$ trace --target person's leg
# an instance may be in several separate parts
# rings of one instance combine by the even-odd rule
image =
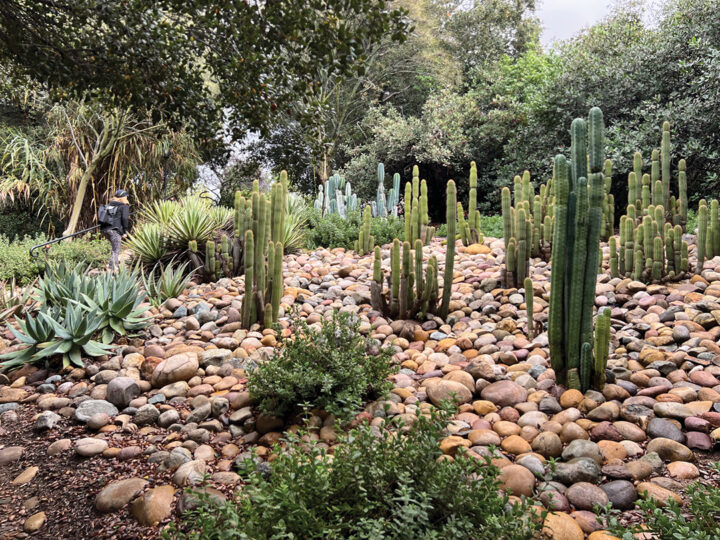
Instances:
[[[111,230],[110,233],[111,248],[112,250],[110,262],[110,269],[113,273],[117,270],[119,261],[119,254],[121,247],[122,236],[115,230]]]

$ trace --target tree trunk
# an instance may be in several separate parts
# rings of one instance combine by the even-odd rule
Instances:
[[[93,160],[89,167],[84,171],[79,184],[69,221],[67,227],[63,233],[63,236],[72,234],[76,231],[85,196],[89,182],[99,161]]]

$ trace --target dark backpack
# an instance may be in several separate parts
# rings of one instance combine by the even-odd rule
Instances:
[[[113,205],[108,204],[104,205],[101,205],[98,210],[98,223],[103,226],[112,228],[120,226],[120,218],[119,205]]]

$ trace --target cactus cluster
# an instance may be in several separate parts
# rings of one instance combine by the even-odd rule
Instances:
[[[606,159],[604,165],[604,188],[603,209],[603,218],[601,226],[601,239],[607,240],[613,235],[614,231],[615,210],[614,197],[611,192],[612,176],[612,162],[610,159]]]
[[[428,203],[428,191],[426,181],[419,178],[419,169],[416,164],[413,169],[412,181],[405,184],[404,206],[404,239],[412,245],[415,245],[415,240],[420,239],[425,246],[431,242],[435,232],[435,227],[429,226]]]
[[[360,255],[364,255],[368,254],[373,250],[374,244],[374,237],[370,234],[371,220],[371,207],[367,204],[363,212],[363,218],[358,235],[358,240],[355,241],[354,248]]]
[[[628,215],[621,216],[619,241],[614,237],[609,238],[609,259],[611,275],[615,277],[627,277],[647,283],[677,279],[684,277],[688,270],[688,243],[682,240],[683,229],[680,224],[673,226],[665,220],[666,213],[664,207],[650,205],[639,221],[635,206],[631,204],[628,208]]]
[[[593,310],[599,260],[599,248],[603,217],[603,204],[605,177],[603,173],[604,127],[602,111],[596,107],[590,110],[588,122],[578,117],[571,124],[571,160],[569,164],[563,155],[556,156],[554,163],[554,190],[555,197],[550,302],[548,328],[551,364],[555,372],[558,383],[584,391],[591,387],[601,388],[604,382],[609,334],[609,314],[600,316],[593,336]],[[607,316],[607,333],[601,332],[600,322],[604,323]]]
[[[373,279],[371,283],[371,301],[373,308],[387,317],[398,319],[412,319],[422,317],[428,314],[437,314],[443,318],[447,317],[449,308],[454,266],[455,242],[448,240],[447,245],[442,298],[439,298],[438,260],[434,255],[424,265],[423,254],[423,239],[415,238],[413,243],[406,239],[402,244],[396,237],[390,251],[390,273],[386,275],[382,268],[382,254],[379,246],[374,248]],[[446,211],[448,234],[448,239],[455,239],[456,230],[457,200],[455,183],[451,180],[447,183],[447,202]],[[384,292],[384,285],[387,281],[388,292]]]
[[[273,185],[270,196],[260,192],[259,183],[255,180],[250,198],[244,198],[240,192],[236,192],[234,204],[235,212],[232,238],[226,234],[221,234],[219,243],[211,240],[206,242],[204,258],[199,255],[197,242],[189,242],[189,256],[195,267],[204,274],[209,281],[215,281],[221,277],[232,277],[245,274],[245,294],[242,305],[242,322],[245,329],[258,322],[266,327],[277,321],[283,289],[282,267],[283,257],[283,245],[282,241],[287,201],[288,185],[287,174],[283,171],[278,182]]]
[[[476,162],[471,162],[469,182],[469,196],[467,213],[467,219],[466,221],[461,203],[458,203],[458,228],[462,242],[466,246],[483,241],[483,235],[481,231],[481,215],[477,208],[477,173]]]
[[[526,307],[526,311],[528,334],[530,340],[534,340],[534,307],[533,284],[531,278],[526,277],[524,281],[524,285]]]
[[[534,256],[549,260],[553,227],[554,197],[553,180],[540,186],[538,195],[536,194],[530,179],[530,171],[525,171],[522,177],[516,176],[513,183],[513,192],[506,186],[501,191],[501,206],[503,221],[503,231],[506,249],[505,270],[503,276],[504,287],[521,287],[529,268],[529,258]]]
[[[324,186],[320,185],[317,197],[314,203],[315,209],[321,211],[322,215],[333,214],[338,214],[345,219],[347,212],[358,209],[358,204],[357,195],[352,192],[351,183],[342,176],[335,174],[328,179]]]
[[[385,178],[385,171],[383,163],[379,163],[377,169],[377,179],[378,183],[376,193],[376,200],[370,203],[373,217],[389,217],[387,216],[397,217],[398,213],[400,182],[401,181],[399,173],[393,174],[393,186],[386,195],[384,182]]]
[[[635,152],[633,159],[633,171],[628,174],[628,206],[633,205],[640,215],[647,215],[651,206],[657,207],[662,206],[666,211],[665,220],[673,226],[680,225],[684,231],[687,221],[688,200],[687,195],[686,164],[684,159],[679,160],[677,175],[677,195],[671,195],[671,157],[670,124],[666,120],[662,126],[660,150],[653,149],[651,153],[650,173],[643,174],[643,157],[640,151]]]
[[[709,208],[706,200],[702,199],[699,203],[697,214],[697,234],[696,238],[697,250],[697,263],[696,272],[701,273],[704,261],[720,255],[720,228],[719,205],[718,200],[714,199],[710,200]]]

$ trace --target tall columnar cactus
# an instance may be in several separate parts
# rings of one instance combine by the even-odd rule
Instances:
[[[614,197],[611,192],[612,176],[612,161],[606,158],[604,165],[604,182],[603,211],[603,216],[601,230],[601,239],[606,240],[614,233],[614,222],[615,218],[614,207]]]
[[[593,311],[597,275],[604,189],[603,161],[604,147],[604,129],[602,113],[597,107],[590,110],[588,123],[581,119],[574,120],[571,127],[571,174],[568,178],[568,164],[564,156],[555,157],[555,220],[552,251],[550,305],[548,334],[550,347],[551,363],[559,383],[583,390],[596,383],[604,374],[596,373],[599,368],[598,358],[593,359]]]
[[[707,255],[705,247],[706,245],[706,238],[708,230],[708,213],[706,204],[700,204],[698,209],[697,218],[697,222],[698,226],[696,239],[697,249],[697,260],[696,273],[701,273],[705,259]]]
[[[363,220],[359,232],[359,237],[357,241],[355,241],[355,250],[361,255],[369,254],[373,250],[374,244],[374,237],[370,234],[371,220],[371,208],[367,204],[363,212]]]
[[[457,200],[456,186],[453,180],[449,180],[447,184],[446,193],[446,219],[447,237],[446,256],[444,272],[444,280],[442,302],[439,311],[439,316],[444,320],[447,316],[449,309],[454,268],[456,230]]]
[[[376,193],[376,199],[374,209],[374,215],[377,217],[387,217],[387,201],[384,184],[385,174],[384,165],[379,162],[377,169],[377,177],[378,183]]]
[[[687,222],[688,205],[687,192],[686,162],[683,158],[678,162],[678,186],[679,224],[685,229]]]
[[[526,277],[524,281],[524,286],[526,306],[526,312],[528,331],[528,337],[530,340],[534,340],[534,317],[533,284],[531,278]]]
[[[429,226],[428,203],[428,195],[427,184],[425,180],[420,181],[419,176],[419,169],[416,164],[413,168],[413,176],[412,181],[405,184],[405,200],[404,204],[405,220],[404,239],[414,245],[415,240],[420,239],[425,246],[430,243],[435,233],[435,227]]]
[[[480,213],[477,209],[477,170],[475,162],[473,161],[470,168],[468,209],[467,220],[466,222],[461,210],[462,206],[458,205],[459,210],[458,217],[462,222],[459,226],[459,230],[462,242],[466,246],[475,243],[482,242],[483,238],[481,230],[481,217]]]
[[[326,181],[325,186],[320,185],[318,189],[318,194],[314,204],[315,209],[321,211],[322,215],[333,214],[337,214],[344,218],[346,217],[348,211],[352,211],[357,209],[357,195],[352,192],[352,188],[350,182],[345,180],[341,175],[335,174]],[[287,193],[287,183],[282,183],[284,187]]]

